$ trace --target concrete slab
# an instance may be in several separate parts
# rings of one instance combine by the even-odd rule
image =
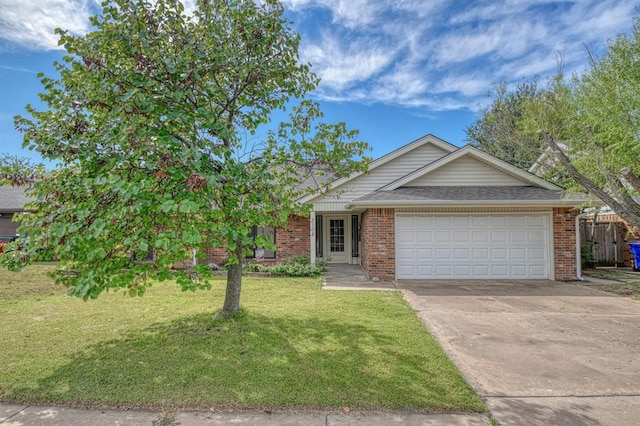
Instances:
[[[6,404],[2,404],[0,407],[0,423],[16,415],[29,406],[25,405]]]
[[[409,425],[485,426],[490,424],[488,416],[479,414],[461,414],[357,413],[343,414],[316,412],[268,413],[264,412],[246,413],[182,412],[170,412],[164,413],[141,410],[83,409],[63,407],[29,406],[0,404],[0,412],[3,416],[0,422],[1,426],[57,425],[106,426],[122,425],[145,426],[155,425],[208,426],[236,425],[243,426],[347,426],[358,425],[377,426],[398,424]]]
[[[533,424],[528,415],[536,422],[540,415],[540,424],[635,424],[640,415],[636,410],[611,408],[637,402],[640,395],[640,302],[598,291],[584,286],[550,281],[502,281],[493,283],[485,281],[461,281],[413,282],[399,281],[397,285],[424,323],[479,394],[491,401],[489,408],[500,424]],[[627,421],[635,415],[635,422]]]
[[[301,425],[318,426],[326,426],[326,414],[278,414],[256,413],[225,414],[181,412],[175,416],[175,424],[182,426],[224,426],[228,425],[251,426],[297,426]]]
[[[22,409],[11,416],[0,422],[1,426],[25,426],[32,425],[55,426],[79,425],[104,426],[122,425],[133,426],[148,426],[161,417],[158,413],[142,411],[104,410],[70,408],[65,407],[27,406]],[[3,411],[6,406],[2,405]]]
[[[391,290],[395,289],[394,283],[390,282],[371,281],[365,274],[360,265],[338,264],[329,264],[326,271],[323,275],[323,284],[322,288],[328,290]]]
[[[528,425],[532,426],[569,425],[617,426],[638,424],[640,417],[640,397],[622,397],[593,397],[535,398],[487,398],[486,402],[488,407],[500,425]]]
[[[455,426],[485,426],[490,424],[488,417],[481,415],[435,414],[430,415],[422,414],[406,414],[402,415],[383,414],[379,415],[328,415],[326,426],[377,426],[398,425],[415,426],[448,425]]]

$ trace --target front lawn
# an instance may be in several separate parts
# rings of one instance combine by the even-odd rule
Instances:
[[[333,292],[320,290],[319,278],[245,278],[243,293],[244,315],[234,319],[218,320],[213,315],[222,304],[224,279],[216,280],[211,291],[182,293],[176,283],[158,283],[142,298],[131,298],[120,293],[105,293],[96,300],[88,302],[65,296],[63,288],[55,286],[45,275],[52,265],[35,265],[18,274],[0,270],[0,400],[8,402],[53,403],[147,407],[216,408],[256,409],[268,407],[334,409],[345,406],[362,409],[429,411],[484,411],[483,403],[463,379],[397,292]]]

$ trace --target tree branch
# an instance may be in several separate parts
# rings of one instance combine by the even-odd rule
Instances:
[[[640,179],[630,168],[626,167],[621,170],[621,174],[628,184],[632,186],[636,191],[640,192]]]

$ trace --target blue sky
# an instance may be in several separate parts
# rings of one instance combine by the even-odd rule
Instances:
[[[479,1],[437,0],[284,0],[288,15],[295,23],[295,28],[302,36],[300,53],[302,60],[310,62],[322,81],[313,97],[321,103],[327,121],[346,121],[348,126],[361,130],[360,138],[372,146],[371,156],[378,157],[430,132],[458,146],[465,144],[465,128],[475,121],[478,109],[488,102],[487,93],[498,83],[517,84],[527,78],[552,76],[557,70],[557,54],[562,54],[565,72],[581,71],[587,60],[585,45],[599,53],[609,39],[622,32],[630,32],[638,3],[627,0],[586,0],[564,1],[527,0]],[[52,62],[62,56],[53,31],[57,26],[78,34],[89,31],[88,17],[97,11],[101,0],[0,0],[0,151],[39,159],[38,155],[21,150],[21,136],[13,129],[13,115],[23,114],[26,103],[37,105],[41,86],[36,76],[37,72],[53,73]],[[187,9],[193,6],[193,0],[185,0]]]

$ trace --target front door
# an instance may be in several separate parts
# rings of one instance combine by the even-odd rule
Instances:
[[[346,263],[347,259],[346,234],[347,236],[346,223],[346,219],[342,217],[328,217],[328,261],[334,263]]]

